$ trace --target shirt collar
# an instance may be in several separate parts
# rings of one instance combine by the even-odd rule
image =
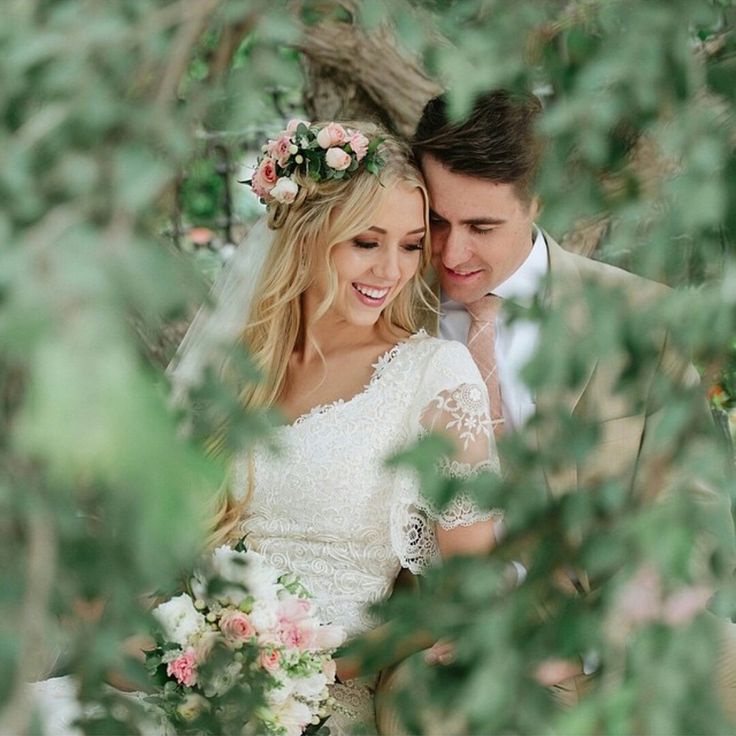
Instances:
[[[545,240],[541,230],[535,227],[535,236],[532,248],[526,259],[513,274],[495,288],[492,292],[503,299],[512,301],[524,307],[531,307],[536,296],[547,275],[549,267],[548,260],[548,254]]]
[[[514,273],[494,289],[492,293],[500,297],[514,302],[523,307],[529,308],[533,303],[534,299],[545,280],[549,269],[547,245],[542,230],[534,226],[534,241],[530,252],[525,260]],[[441,294],[442,311],[464,310],[464,305],[454,301]]]

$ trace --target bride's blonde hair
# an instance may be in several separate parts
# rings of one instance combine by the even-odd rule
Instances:
[[[409,282],[379,317],[379,324],[397,337],[417,330],[419,312],[432,308],[433,295],[424,278],[430,259],[427,191],[408,144],[387,133],[374,124],[361,122],[344,124],[359,130],[370,138],[382,137],[381,152],[385,163],[378,176],[362,169],[345,179],[316,182],[298,172],[294,175],[300,190],[292,204],[272,202],[267,207],[268,224],[275,232],[275,238],[241,338],[263,377],[262,382],[246,384],[240,395],[244,408],[264,408],[273,406],[284,388],[289,360],[301,336],[308,334],[302,309],[302,297],[320,272],[328,273],[328,290],[311,321],[316,322],[330,309],[337,293],[338,281],[331,255],[335,245],[355,237],[372,225],[372,220],[383,199],[394,185],[404,183],[419,190],[423,197],[426,234],[419,267]],[[240,514],[250,495],[250,487],[243,502],[235,502],[227,486],[221,491],[211,544],[224,543],[234,534]],[[216,438],[211,448],[216,451],[221,446],[222,438]]]

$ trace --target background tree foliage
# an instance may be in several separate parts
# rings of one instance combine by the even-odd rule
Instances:
[[[235,418],[233,442],[246,443],[264,430],[262,420],[238,413],[234,398],[210,376],[197,397],[216,408],[186,437],[179,431],[182,415],[170,409],[163,369],[173,338],[161,341],[163,326],[182,321],[207,292],[199,265],[211,270],[219,259],[181,257],[196,241],[226,246],[255,212],[233,183],[249,150],[303,105],[312,116],[374,116],[407,133],[424,99],[446,86],[459,113],[477,91],[496,86],[535,87],[547,100],[542,129],[549,143],[539,184],[544,204],[541,222],[552,234],[583,233],[584,251],[603,236],[597,256],[678,288],[652,313],[634,313],[613,293],[590,293],[591,344],[571,343],[563,319],[543,315],[542,350],[526,374],[531,386],[575,384],[587,350],[628,358],[630,367],[620,391],[637,393],[651,331],[670,327],[678,348],[694,355],[721,408],[733,408],[736,305],[736,38],[731,0],[647,0],[352,2],[280,2],[220,0],[8,0],[0,30],[0,423],[0,618],[0,732],[22,733],[33,718],[23,699],[23,682],[53,670],[77,673],[82,699],[104,704],[89,732],[132,730],[140,714],[100,686],[103,674],[114,669],[141,684],[144,669],[122,653],[121,641],[149,626],[140,595],[173,588],[202,546],[207,504],[226,469],[206,455],[199,440],[224,413]],[[552,439],[537,453],[530,431],[505,441],[517,473],[503,481],[477,483],[478,500],[507,510],[508,540],[490,560],[459,560],[429,578],[421,596],[396,597],[397,638],[421,625],[459,642],[453,667],[417,671],[408,717],[440,722],[445,704],[462,710],[473,733],[713,733],[726,731],[722,702],[709,681],[720,647],[715,618],[702,613],[676,626],[656,614],[645,620],[622,607],[629,578],[654,577],[663,602],[703,581],[724,584],[714,607],[721,616],[731,615],[730,571],[722,562],[727,529],[706,559],[696,558],[700,531],[727,521],[703,516],[684,493],[669,505],[638,504],[619,483],[592,483],[583,492],[550,499],[539,476],[541,461],[579,462],[596,442],[595,430],[550,406],[531,428]],[[683,489],[694,476],[732,496],[735,488],[720,447],[696,419],[702,391],[657,386],[666,419],[661,432],[662,463],[680,465]],[[533,677],[534,665],[594,651],[603,663],[590,696],[574,710],[559,712]],[[553,570],[569,565],[596,576],[596,594],[581,597],[555,587]],[[530,529],[535,537],[527,581],[513,590],[505,583],[507,564],[528,542]],[[447,499],[455,488],[433,477],[431,444],[410,453],[436,499]],[[379,662],[385,651],[365,655]]]

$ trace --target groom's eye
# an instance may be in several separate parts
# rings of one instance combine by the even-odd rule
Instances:
[[[479,226],[471,225],[470,228],[472,233],[481,234],[486,234],[491,232],[495,230],[495,226]]]

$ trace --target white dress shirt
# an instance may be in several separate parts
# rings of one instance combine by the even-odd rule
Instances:
[[[519,319],[509,324],[502,308],[496,320],[495,347],[504,418],[511,429],[519,429],[535,412],[535,402],[532,393],[521,378],[520,373],[532,356],[538,344],[539,336],[539,325],[535,322]],[[534,242],[528,257],[508,279],[496,287],[492,293],[523,307],[530,307],[539,290],[543,288],[549,268],[547,246],[541,230],[536,229]],[[470,317],[463,304],[441,297],[440,335],[444,338],[456,340],[466,344],[470,323]]]

